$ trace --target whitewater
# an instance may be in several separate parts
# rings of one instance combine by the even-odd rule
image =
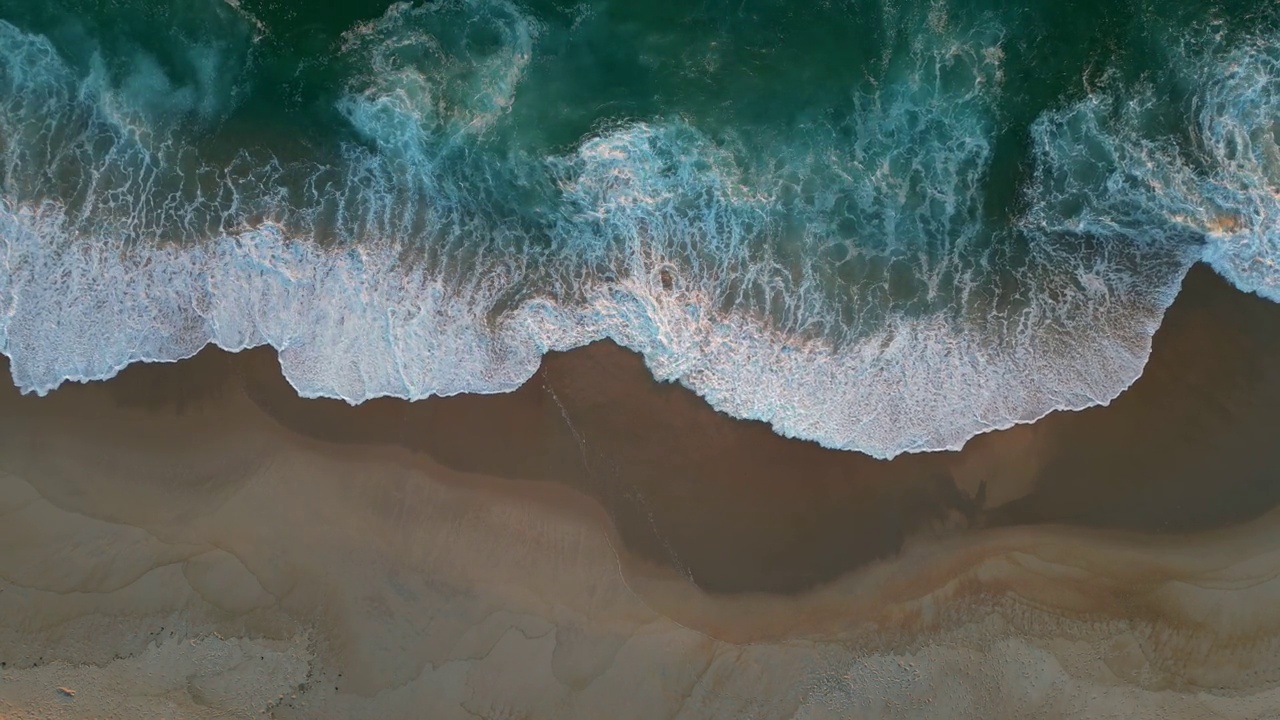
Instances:
[[[269,30],[239,6],[217,9],[223,40],[189,47],[185,83],[148,54],[68,58],[49,37],[0,20],[0,343],[18,388],[43,395],[65,382],[107,379],[134,362],[180,361],[212,343],[231,352],[269,344],[299,395],[362,401],[512,391],[535,374],[543,355],[607,339],[642,354],[655,379],[681,382],[728,415],[767,422],[780,434],[888,459],[904,452],[956,449],[977,433],[1108,402],[1140,376],[1160,321],[1192,264],[1205,261],[1238,288],[1280,302],[1280,35],[1226,33],[1209,22],[1169,38],[1163,64],[1187,97],[1170,109],[1168,85],[1102,69],[1079,96],[1065,98],[1027,124],[1026,172],[1007,222],[995,222],[990,198],[1003,126],[1010,27],[999,18],[956,19],[928,9],[899,19],[912,38],[870,89],[850,88],[838,114],[813,113],[776,132],[742,131],[685,113],[613,118],[568,144],[511,142],[511,120],[553,29],[504,0],[453,0],[427,5],[400,4],[344,33],[336,53],[348,71],[331,106],[350,135],[317,152],[278,151],[212,133],[245,101],[245,79]]]

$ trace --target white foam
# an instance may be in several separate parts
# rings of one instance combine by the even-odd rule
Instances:
[[[406,398],[512,390],[533,375],[543,354],[609,338],[641,353],[657,379],[680,381],[732,416],[766,420],[780,433],[887,458],[908,451],[957,448],[974,433],[1034,420],[1050,411],[1106,403],[1140,375],[1156,328],[1190,263],[1203,256],[1247,288],[1274,293],[1272,275],[1254,273],[1251,257],[1274,257],[1274,206],[1257,189],[1275,189],[1274,102],[1274,53],[1247,50],[1203,96],[1206,169],[1179,164],[1174,146],[1142,136],[1140,100],[1127,115],[1101,94],[1036,124],[1038,174],[1022,236],[983,236],[980,195],[990,153],[991,105],[1001,80],[999,32],[962,34],[903,71],[881,95],[856,100],[853,146],[843,148],[818,126],[776,162],[714,141],[680,118],[607,128],[562,158],[504,158],[523,174],[550,173],[561,205],[539,241],[526,226],[486,218],[496,185],[475,185],[498,171],[471,152],[510,106],[537,31],[509,6],[483,3],[499,43],[468,73],[437,77],[432,53],[461,52],[431,40],[432,10],[397,6],[383,20],[349,34],[346,47],[380,68],[344,100],[340,109],[376,151],[347,147],[344,166],[290,171],[265,163],[180,174],[170,135],[137,133],[103,108],[111,89],[85,89],[46,43],[0,22],[0,87],[10,99],[0,106],[7,183],[0,204],[0,344],[19,388],[44,394],[67,380],[106,379],[131,362],[180,360],[211,342],[231,351],[270,344],[298,393],[357,402],[384,395]],[[72,158],[66,187],[39,189],[27,169],[54,156]],[[196,244],[154,242],[176,228],[216,229]],[[339,239],[324,249],[309,239],[327,211]],[[290,206],[279,185],[289,173],[311,177]],[[906,296],[888,287],[894,266],[910,268]],[[1001,267],[973,248],[984,243],[1018,263]],[[1226,229],[1210,224],[1226,209],[1245,220]],[[867,263],[862,276],[844,275],[840,263]],[[1251,139],[1246,153],[1227,146],[1242,131]],[[831,262],[823,252],[840,243],[849,257]],[[824,182],[820,192],[797,191],[812,175]],[[481,0],[439,5],[477,13]],[[103,158],[84,154],[105,141],[113,150]],[[407,245],[425,256],[419,263],[401,260]]]
[[[1105,90],[1074,106],[1042,118],[1033,130],[1047,168],[1038,191],[1034,218],[1045,226],[1093,232],[1148,246],[1188,235],[1203,243],[1202,257],[1237,287],[1280,301],[1280,273],[1275,264],[1280,257],[1280,38],[1256,38],[1231,47],[1181,47],[1173,54],[1178,79],[1197,90],[1186,111],[1192,123],[1189,142],[1152,134],[1146,118],[1158,103],[1157,91],[1150,87]]]
[[[416,119],[415,127],[434,132],[470,134],[482,132],[511,107],[519,81],[532,56],[538,25],[505,0],[447,0],[429,5],[396,2],[378,21],[362,24],[344,34],[341,52],[358,57],[362,70],[354,80],[358,87],[353,96],[343,100],[343,111],[358,116],[362,105],[392,103],[398,111]],[[358,128],[366,125],[358,119],[352,119]],[[381,134],[370,139],[386,141]]]
[[[548,301],[528,301],[494,328],[477,321],[493,308],[507,279],[495,276],[463,295],[427,276],[405,271],[390,248],[326,251],[267,226],[189,250],[133,250],[96,242],[72,242],[65,253],[51,255],[47,242],[66,226],[53,207],[0,211],[10,301],[1,334],[16,384],[28,391],[46,392],[64,381],[107,378],[132,361],[179,360],[211,341],[230,351],[265,344],[278,348],[285,374],[302,395],[339,397],[354,403],[385,394],[412,399],[463,392],[500,392],[514,389],[535,372],[542,354],[607,337],[643,353],[656,378],[681,380],[721,409],[737,416],[769,420],[782,433],[881,456],[959,444],[970,435],[1056,408],[1103,403],[1119,390],[1116,371],[1138,374],[1145,358],[1143,350],[1158,317],[1095,310],[1096,332],[1062,338],[1030,326],[1026,339],[1001,348],[979,333],[965,333],[941,316],[899,321],[860,343],[835,351],[827,342],[804,342],[767,328],[751,315],[715,313],[699,292],[668,292],[659,277],[630,277],[597,289],[582,307],[564,307]]]
[[[1210,240],[1204,258],[1238,287],[1280,302],[1280,179],[1280,42],[1256,42],[1227,54],[1222,71],[1204,79],[1205,90],[1199,102],[1198,124],[1199,138],[1211,166],[1202,192],[1218,215],[1202,222]]]

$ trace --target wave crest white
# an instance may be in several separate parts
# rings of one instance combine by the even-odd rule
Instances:
[[[6,184],[0,202],[0,344],[19,388],[44,393],[65,381],[107,378],[131,362],[180,360],[211,342],[231,351],[270,344],[299,394],[359,401],[386,395],[407,398],[514,390],[535,372],[543,354],[608,338],[641,353],[657,379],[681,381],[728,414],[770,422],[779,433],[878,456],[957,447],[976,433],[1110,400],[1140,375],[1156,328],[1190,264],[1204,257],[1244,288],[1274,294],[1275,280],[1255,260],[1275,258],[1275,98],[1275,45],[1261,44],[1232,60],[1195,66],[1210,81],[1200,99],[1201,165],[1183,162],[1174,143],[1144,136],[1142,97],[1126,105],[1102,93],[1043,118],[1033,127],[1037,172],[1020,234],[983,235],[981,195],[994,129],[990,105],[1001,84],[999,32],[971,33],[934,43],[879,96],[856,98],[851,147],[819,128],[777,157],[754,157],[676,117],[603,129],[564,156],[518,159],[516,173],[551,176],[560,210],[536,229],[491,220],[494,186],[474,184],[497,173],[472,151],[511,103],[537,31],[507,4],[484,3],[494,44],[468,73],[435,79],[431,58],[451,51],[421,35],[441,19],[405,5],[347,37],[347,49],[381,69],[342,102],[341,111],[374,150],[346,146],[341,167],[288,168],[240,157],[231,165],[182,176],[182,150],[164,142],[146,144],[103,117],[101,93],[87,92],[47,44],[0,22],[0,89]],[[99,136],[114,149],[107,157],[82,157],[86,173],[54,193],[20,182],[48,138],[81,131],[67,147],[81,153]],[[305,178],[291,201],[279,184],[290,175]],[[45,116],[64,105],[72,109],[51,125]],[[169,240],[185,231],[202,239],[196,243]]]

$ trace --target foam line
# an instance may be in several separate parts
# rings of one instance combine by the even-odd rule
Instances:
[[[180,139],[184,123],[212,109],[198,103],[157,112],[136,94],[171,87],[153,66],[122,86],[97,73],[78,74],[45,39],[0,21],[0,148],[4,165],[0,212],[0,343],[20,389],[44,394],[63,382],[108,378],[133,361],[177,361],[212,343],[231,351],[271,344],[299,394],[348,400],[511,391],[533,375],[543,354],[608,338],[643,354],[656,379],[682,382],[729,415],[768,421],[779,433],[880,457],[958,447],[974,434],[1110,401],[1142,373],[1153,335],[1190,265],[1203,258],[1241,288],[1280,300],[1276,268],[1280,198],[1280,42],[1187,51],[1181,71],[1200,86],[1190,147],[1150,133],[1145,120],[1155,91],[1103,86],[1085,100],[1044,115],[1032,126],[1034,173],[1025,214],[1013,228],[987,227],[982,205],[1003,78],[1000,29],[922,29],[935,33],[877,95],[855,95],[847,119],[755,143],[712,136],[685,117],[657,118],[602,128],[565,154],[489,153],[536,47],[539,28],[510,4],[480,1],[402,6],[348,34],[343,51],[360,68],[337,107],[364,143],[343,145],[337,162],[287,163],[245,150],[227,165],[211,165]],[[486,47],[443,37],[456,10],[486,27]]]

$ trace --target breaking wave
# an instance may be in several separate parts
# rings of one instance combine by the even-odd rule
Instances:
[[[331,107],[349,135],[307,157],[288,156],[213,131],[243,100],[255,60],[252,40],[192,48],[183,77],[141,50],[122,63],[64,57],[48,38],[0,20],[0,344],[19,388],[44,394],[63,382],[108,378],[133,361],[177,361],[212,343],[231,351],[271,344],[299,394],[348,400],[511,391],[535,373],[543,354],[609,338],[642,354],[656,379],[683,382],[725,413],[769,422],[780,433],[877,456],[958,447],[976,433],[1110,401],[1142,372],[1153,335],[1190,265],[1204,259],[1240,288],[1280,301],[1280,40],[1183,42],[1169,63],[1176,80],[1193,90],[1172,124],[1159,86],[1104,78],[1085,96],[1040,115],[1030,127],[1029,173],[1015,218],[997,223],[988,197],[1005,83],[1004,30],[996,19],[961,26],[933,14],[904,19],[914,38],[871,87],[854,88],[827,112],[801,113],[785,130],[738,130],[678,114],[602,124],[571,147],[545,153],[524,142],[508,119],[548,28],[502,0],[452,0],[425,6],[400,5],[344,34],[336,60],[349,69]],[[253,38],[261,26],[237,13],[238,37]]]

